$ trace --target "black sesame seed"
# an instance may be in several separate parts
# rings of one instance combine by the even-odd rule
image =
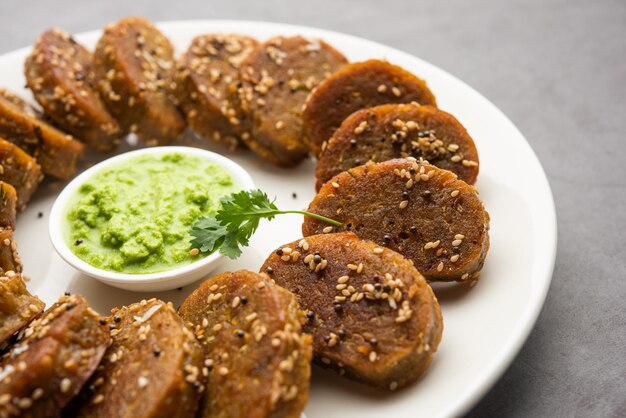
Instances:
[[[422,192],[422,196],[425,198],[430,198],[431,196],[431,192],[428,190],[426,190]]]
[[[44,216],[43,212],[38,212],[38,218],[42,218]]]
[[[391,287],[388,285],[384,285],[383,288],[384,291],[388,293],[391,291]]]
[[[183,287],[179,287],[178,286],[177,291],[182,291],[183,289]]]
[[[155,357],[159,357],[161,354],[161,350],[159,348],[155,348],[153,351],[153,353]]]
[[[119,316],[115,316],[114,318],[114,322],[119,323],[121,321],[121,317]]]
[[[306,314],[307,318],[310,320],[311,320],[315,317],[315,313],[312,311],[308,311]]]
[[[106,320],[104,319],[100,319],[99,321],[100,325],[106,325]]]
[[[357,145],[357,140],[353,138],[353,139],[350,140],[350,144],[353,148],[354,147]]]
[[[65,294],[63,295],[67,296],[71,296],[71,292],[67,291],[63,293]]]
[[[295,199],[297,198],[297,193],[295,192],[292,193],[292,198]]]
[[[359,166],[361,165],[361,161],[357,159],[357,160],[354,161],[354,166],[357,167],[355,166]]]
[[[378,344],[378,342],[376,338],[371,338],[369,341],[369,343],[373,346],[377,346]]]
[[[461,251],[462,250],[458,247],[453,247],[452,250],[454,253],[460,253]]]
[[[75,245],[80,245],[84,242],[83,241],[82,239],[78,239],[75,241]]]
[[[240,297],[240,301],[243,305],[247,304],[248,300],[246,296],[242,296]]]
[[[338,334],[338,336],[342,339],[344,339],[346,336],[346,331],[342,329],[340,329],[337,334]]]
[[[415,226],[411,226],[409,229],[411,233],[415,233],[417,232],[417,228]]]
[[[405,190],[402,194],[402,199],[404,200],[408,200],[409,198],[409,193],[406,191]]]
[[[382,289],[382,285],[379,283],[375,283],[374,286],[375,290],[380,291]]]
[[[313,259],[316,264],[317,264],[321,263],[322,259],[320,255],[319,254],[315,254]]]
[[[240,338],[243,338],[245,336],[245,332],[241,330],[237,330],[236,332],[236,336]]]
[[[334,307],[335,312],[339,312],[338,313],[343,311],[343,306],[340,304],[335,304]]]
[[[266,273],[269,275],[273,274],[274,271],[273,270],[271,267],[267,267],[266,269]]]
[[[413,174],[416,172],[415,167],[414,169],[413,167],[409,169],[409,171],[412,175]]]
[[[380,276],[376,275],[375,276],[374,274],[373,279],[375,282],[379,282],[380,280]]]
[[[328,343],[330,340],[330,336],[324,336],[324,341]]]
[[[277,251],[276,249],[276,253],[278,256],[282,256],[283,255],[283,251],[282,249],[278,249]]]
[[[67,304],[65,308],[66,310],[67,311],[68,311],[74,308],[75,306],[76,305],[69,303],[71,304]]]
[[[383,238],[386,243],[387,241],[387,243],[391,241],[391,236],[387,234],[385,234]]]

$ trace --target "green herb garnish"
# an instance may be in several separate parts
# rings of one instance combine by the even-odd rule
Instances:
[[[266,193],[258,189],[234,193],[221,199],[221,207],[215,215],[204,216],[199,218],[192,227],[190,234],[194,237],[191,242],[192,248],[197,248],[200,252],[210,254],[218,250],[233,260],[241,255],[240,246],[248,246],[250,238],[257,229],[261,219],[272,220],[276,215],[285,214],[301,214],[315,218],[336,226],[342,226],[342,223],[320,215],[303,211],[291,210],[285,211],[279,210],[274,201],[270,201]]]

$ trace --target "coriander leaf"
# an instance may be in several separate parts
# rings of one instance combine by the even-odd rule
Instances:
[[[214,216],[205,216],[198,219],[192,227],[190,233],[192,237],[191,246],[204,253],[212,253],[218,250],[233,260],[241,255],[241,246],[248,246],[250,238],[258,228],[261,219],[272,220],[276,215],[290,213],[307,215],[339,227],[344,224],[320,215],[303,211],[290,210],[282,212],[263,191],[256,189],[234,193],[221,199],[221,207]]]

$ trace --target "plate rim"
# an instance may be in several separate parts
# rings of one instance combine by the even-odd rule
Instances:
[[[492,111],[497,113],[522,140],[520,144],[525,148],[535,167],[537,180],[541,183],[542,200],[546,211],[541,218],[542,224],[543,257],[537,257],[535,268],[531,276],[541,275],[540,287],[532,290],[530,299],[521,316],[520,325],[503,343],[495,358],[488,365],[474,380],[474,388],[465,392],[446,407],[442,408],[440,416],[448,417],[464,415],[479,402],[503,375],[510,366],[521,350],[535,326],[543,307],[552,281],[557,253],[558,223],[554,198],[547,175],[540,161],[527,139],[512,121],[492,102],[471,86],[442,68],[408,52],[366,38],[342,32],[308,26],[278,22],[230,19],[182,19],[184,20],[152,21],[158,28],[167,31],[175,31],[186,25],[208,25],[206,33],[210,30],[210,25],[252,26],[256,29],[293,32],[301,31],[310,33],[317,37],[345,38],[345,40],[384,49],[410,60],[417,61],[451,81],[463,86]],[[0,54],[0,62],[7,60],[14,60],[20,56],[29,52],[32,46],[27,46]],[[103,29],[97,29],[72,34],[78,38],[96,37]],[[538,240],[534,239],[533,244],[537,244]]]

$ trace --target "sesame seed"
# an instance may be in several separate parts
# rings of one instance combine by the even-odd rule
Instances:
[[[383,93],[386,92],[387,88],[387,86],[383,84],[380,84],[377,89],[377,90],[379,93]]]
[[[231,308],[235,308],[239,305],[240,301],[240,297],[236,296],[233,300],[231,306],[233,307]]]
[[[338,188],[340,187],[338,183],[337,182],[333,182],[331,183],[334,188]]]
[[[383,253],[383,249],[381,248],[376,248],[372,251],[376,254],[380,254]]]
[[[272,267],[269,267],[269,265],[266,269],[266,273],[269,275],[273,274],[274,271],[273,271]]]
[[[389,389],[392,391],[396,390],[398,386],[398,383],[396,381],[392,381],[389,386]]]
[[[443,270],[444,266],[443,262],[440,262],[437,267],[437,271],[440,272]]]
[[[358,267],[357,268],[356,272],[360,274],[363,270],[364,267],[362,263],[359,263]]]
[[[324,233],[329,233],[333,231],[333,227],[331,226],[327,226],[329,227],[325,227],[322,231]]]
[[[453,255],[450,259],[450,261],[454,263],[459,260],[460,255],[458,254]]]
[[[462,163],[463,166],[467,167],[471,167],[478,166],[478,163],[476,161],[468,160],[463,160]]]
[[[451,196],[454,197],[458,196],[459,195],[459,191],[457,190],[455,190],[451,192]]]
[[[455,155],[450,158],[451,161],[456,163],[461,161],[461,156],[457,155]]]
[[[402,94],[401,90],[397,87],[396,86],[392,87],[392,92],[396,97],[400,97]]]
[[[241,299],[240,297],[242,305],[246,305],[248,301],[246,296],[241,296]]]
[[[457,247],[461,245],[462,244],[462,240],[460,239],[454,239],[456,240],[452,241],[452,245],[455,247]]]
[[[377,353],[375,351],[371,351],[369,354],[369,361],[371,362],[375,362],[377,359]]]
[[[345,275],[338,278],[337,281],[340,284],[344,284],[348,282],[349,280],[349,276]]]
[[[350,264],[352,263],[348,264],[347,263],[347,268],[351,270],[357,270],[358,268],[358,266],[354,264]]]
[[[454,238],[457,240],[462,240],[466,237],[462,234],[456,234]]]
[[[60,389],[61,393],[64,393],[68,392],[71,386],[71,380],[68,378],[63,378],[60,383]]]
[[[104,399],[104,395],[100,394],[99,394],[93,399],[92,403],[94,404],[98,404],[101,403]]]
[[[222,366],[218,369],[218,373],[222,376],[226,376],[229,372],[228,368],[224,366]]]
[[[404,200],[400,202],[399,207],[400,209],[404,209],[406,208],[408,204],[408,200]]]

